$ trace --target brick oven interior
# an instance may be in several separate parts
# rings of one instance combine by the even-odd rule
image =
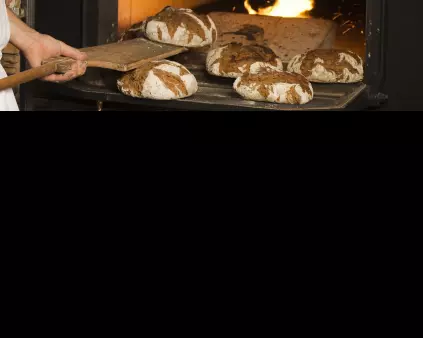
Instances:
[[[347,48],[354,51],[364,58],[365,56],[365,40],[364,36],[366,19],[366,0],[315,0],[313,10],[308,14],[313,18],[320,18],[332,20],[339,24],[336,41],[334,45],[335,48]],[[177,1],[159,0],[152,2],[147,2],[144,0],[119,0],[119,12],[118,17],[119,33],[127,29],[132,25],[142,21],[147,17],[155,14],[166,6],[171,5],[178,7],[192,8],[199,13],[209,14],[211,12],[227,12],[248,14],[243,0],[181,0]],[[274,5],[275,0],[248,0],[253,9]]]
[[[361,83],[348,85],[315,85],[316,99],[310,104],[305,106],[293,106],[245,101],[236,95],[231,89],[232,83],[226,79],[214,78],[205,73],[203,60],[204,54],[191,52],[173,57],[174,60],[184,64],[197,78],[200,84],[200,92],[191,98],[169,102],[155,102],[125,97],[116,90],[114,81],[119,74],[109,71],[95,70],[89,71],[85,77],[65,86],[61,86],[46,84],[46,92],[56,91],[64,97],[70,97],[92,103],[98,108],[105,109],[122,109],[141,110],[145,107],[149,109],[168,110],[193,110],[197,109],[212,110],[223,110],[227,109],[236,110],[308,110],[325,109],[341,110],[350,108],[356,109],[355,103],[362,103],[362,97],[366,91],[366,84]],[[335,37],[328,47],[350,49],[366,59],[366,0],[315,0],[314,7],[308,14],[310,18],[330,20],[336,23]],[[118,18],[116,39],[131,26],[158,12],[166,6],[170,5],[177,7],[191,8],[200,13],[224,12],[230,14],[237,13],[247,15],[248,13],[243,0],[177,0],[173,1],[163,0],[148,1],[144,0],[118,0]],[[275,0],[248,0],[251,7],[256,10],[261,7],[266,7],[273,4]]]

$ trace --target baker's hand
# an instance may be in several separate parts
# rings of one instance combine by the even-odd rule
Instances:
[[[24,54],[31,67],[36,67],[41,66],[42,62],[48,59],[61,56],[69,57],[76,60],[71,69],[71,70],[64,74],[53,74],[43,79],[43,80],[60,83],[70,81],[85,74],[87,66],[86,59],[87,59],[87,55],[50,36],[41,34],[37,34],[32,43],[25,49]]]

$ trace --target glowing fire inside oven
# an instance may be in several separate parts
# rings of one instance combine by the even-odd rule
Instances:
[[[259,8],[256,12],[250,5],[249,0],[245,0],[244,4],[246,9],[248,10],[249,14],[258,15],[276,16],[285,17],[308,17],[307,12],[312,10],[314,6],[314,0],[276,0],[275,5],[263,8]]]

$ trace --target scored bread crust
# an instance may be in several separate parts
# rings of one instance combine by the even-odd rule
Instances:
[[[206,61],[206,67],[209,74],[222,77],[235,78],[242,76],[244,74],[258,72],[263,68],[267,68],[279,70],[283,70],[283,65],[282,61],[270,48],[260,45],[243,45],[239,43],[230,43],[228,44],[209,51]]]
[[[199,15],[195,13],[190,9],[177,9],[169,6],[156,15],[145,20],[142,26],[143,31],[146,37],[153,41],[160,42],[185,47],[197,48],[211,45],[217,38],[217,31],[216,26],[212,19],[207,15]]]
[[[234,84],[234,88],[236,92],[246,99],[254,101],[260,101],[276,103],[302,105],[311,101],[314,96],[314,91],[312,85],[303,75],[280,71],[272,69],[267,69],[266,71],[250,74],[246,74],[236,80]]]
[[[364,77],[364,68],[363,61],[360,56],[351,51],[346,50],[324,49],[318,49],[296,56],[288,63],[288,71],[303,75],[311,82],[322,83],[356,83],[362,81]]]
[[[158,100],[172,100],[185,98],[195,94],[198,90],[198,84],[196,78],[182,64],[167,60],[155,61],[145,63],[139,68],[131,72],[126,74],[117,81],[118,88],[123,94],[137,98],[144,98]]]

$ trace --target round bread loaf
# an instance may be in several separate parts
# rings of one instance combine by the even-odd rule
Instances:
[[[120,91],[126,95],[138,98],[145,98],[157,100],[171,100],[185,98],[190,96],[196,93],[198,89],[198,84],[196,79],[183,65],[167,60],[161,61],[154,61],[143,64],[140,68],[126,74],[118,80],[117,85]]]
[[[283,70],[283,63],[270,48],[260,45],[243,45],[239,43],[230,43],[212,50],[208,53],[206,61],[207,71],[212,75],[231,78],[238,78],[244,74],[258,72],[263,68],[273,68],[277,70]]]
[[[150,40],[185,47],[202,47],[211,45],[217,38],[217,30],[215,25],[211,18],[207,15],[200,15],[196,14],[190,9],[177,9],[169,6],[155,16],[147,18],[143,24],[143,30],[146,37]]]
[[[354,83],[362,81],[364,77],[363,59],[353,52],[345,50],[337,50],[333,49],[329,50],[320,49],[318,50],[314,50],[304,54],[295,56],[290,62],[288,66],[288,71],[301,74],[307,78],[310,82],[325,83]]]
[[[270,69],[253,74],[246,74],[236,80],[234,84],[234,88],[240,95],[246,99],[254,101],[263,101],[276,103],[293,104],[301,105],[310,102],[314,96],[313,86],[303,75],[291,73]]]

